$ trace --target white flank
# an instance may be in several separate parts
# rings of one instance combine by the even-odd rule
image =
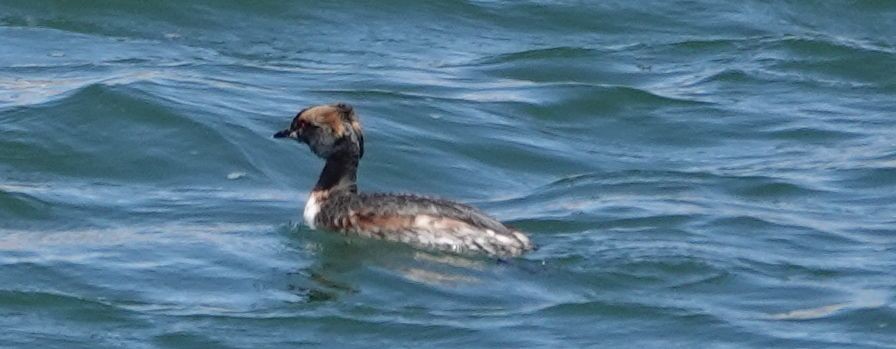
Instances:
[[[320,206],[313,192],[309,197],[305,206],[303,214],[304,220],[306,225],[312,229],[316,229],[314,222],[316,216],[320,210]]]

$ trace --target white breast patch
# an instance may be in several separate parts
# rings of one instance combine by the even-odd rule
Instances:
[[[312,229],[316,229],[314,222],[316,217],[320,210],[320,205],[314,193],[310,194],[308,199],[304,208],[303,217],[306,225]]]

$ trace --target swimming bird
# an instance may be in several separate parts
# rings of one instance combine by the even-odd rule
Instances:
[[[353,235],[405,243],[418,247],[464,254],[481,254],[499,257],[515,257],[533,249],[533,245],[528,237],[519,231],[504,225],[495,219],[470,206],[442,199],[408,194],[359,193],[356,182],[359,163],[364,154],[364,136],[358,116],[350,105],[340,103],[314,106],[303,109],[294,117],[289,127],[274,134],[274,138],[292,139],[308,145],[311,151],[326,162],[317,182],[310,194],[303,212],[304,221],[311,229],[322,229]]]

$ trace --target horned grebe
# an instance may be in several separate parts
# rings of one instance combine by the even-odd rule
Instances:
[[[304,209],[304,221],[312,229],[322,228],[349,234],[406,243],[420,247],[462,253],[477,253],[501,257],[508,256],[518,256],[534,247],[527,236],[520,232],[510,228],[472,207],[446,200],[410,195],[358,193],[356,182],[357,167],[364,152],[364,139],[359,121],[351,106],[344,104],[314,106],[301,110],[294,118],[289,128],[274,134],[274,138],[290,138],[307,144],[316,155],[327,160],[317,183],[312,190]]]

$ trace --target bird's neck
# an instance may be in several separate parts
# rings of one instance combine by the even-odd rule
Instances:
[[[352,193],[357,193],[357,187],[356,183],[357,177],[357,171],[359,160],[357,156],[346,153],[337,153],[328,157],[325,165],[313,190],[316,191],[328,191],[347,190]]]

